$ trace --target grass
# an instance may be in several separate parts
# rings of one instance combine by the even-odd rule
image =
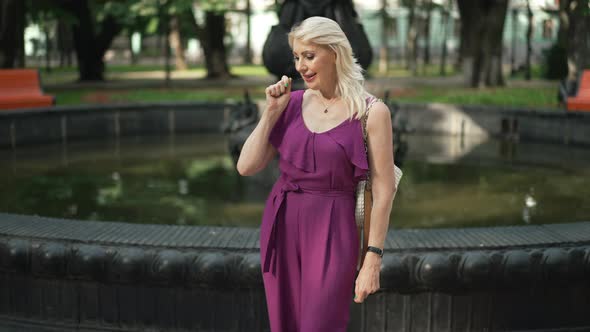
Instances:
[[[371,77],[411,77],[413,76],[411,71],[405,68],[405,66],[397,64],[393,65],[389,64],[387,72],[383,73],[379,72],[379,66],[378,61],[374,61],[367,71]],[[417,69],[417,77],[440,77],[440,64],[431,64],[425,66],[419,65]],[[452,63],[448,63],[445,67],[446,73],[447,76],[451,76],[456,74],[455,69]]]
[[[481,105],[494,106],[517,107],[548,108],[553,108],[558,107],[556,95],[557,91],[556,88],[544,87],[514,87],[486,88],[476,89],[451,87],[453,88],[441,87],[421,87],[416,89],[412,89],[393,91],[391,95],[395,100],[406,102],[429,103],[433,102],[440,103],[463,105]]]
[[[105,78],[110,79],[124,79],[139,73],[150,73],[161,76],[163,80],[165,73],[165,69],[164,65],[110,65],[106,64]],[[39,68],[42,80],[46,84],[52,84],[72,82],[78,79],[78,72],[77,67],[68,66],[70,67],[53,68],[49,71],[42,67]],[[269,74],[265,67],[260,65],[234,65],[230,67],[230,72],[235,75],[242,76],[265,76]],[[202,66],[192,66],[184,71],[177,71],[172,68],[172,75],[184,75],[197,78],[206,76],[206,69]]]
[[[534,79],[544,79],[545,72],[546,70],[542,64],[533,64],[531,67],[531,78]],[[523,80],[525,79],[525,73],[524,68],[520,68],[520,69],[516,71],[513,75],[507,75],[507,78],[518,80],[518,79]]]
[[[270,74],[264,66],[260,65],[239,65],[237,66],[231,66],[230,69],[233,74],[243,76],[265,76]]]
[[[487,89],[454,88],[438,87],[419,87],[400,90],[393,90],[391,94],[393,99],[402,102],[427,103],[442,103],[462,105],[479,105],[536,108],[554,108],[558,107],[556,100],[554,88],[546,88],[510,87]],[[224,101],[230,99],[239,100],[243,98],[244,88],[143,88],[139,89],[98,90],[89,89],[73,90],[49,90],[48,93],[56,95],[58,105],[67,105],[105,103],[140,102],[175,101]],[[250,94],[256,98],[262,98],[264,94],[264,86],[249,87]]]
[[[548,108],[557,108],[556,88],[544,86],[538,87],[508,87],[475,89],[452,86],[419,85],[391,89],[391,95],[393,99],[404,102],[429,103],[433,102],[463,105],[481,105],[515,107]],[[170,101],[223,101],[229,99],[242,99],[244,88],[210,88],[206,87],[195,88],[147,88],[107,90],[93,89],[47,89],[47,93],[56,95],[58,105],[67,105],[103,103]],[[106,74],[107,79],[122,80],[160,79],[164,79],[163,65],[109,65]],[[77,79],[77,69],[73,67],[55,68],[49,73],[42,69],[41,74],[45,85],[73,82]],[[268,76],[269,74],[263,65],[236,65],[231,67],[231,72],[238,76]],[[367,71],[371,77],[410,77],[411,73],[401,66],[392,65],[386,74],[379,73],[375,64]],[[202,66],[194,66],[185,71],[174,71],[172,77],[187,80],[203,78],[206,72]],[[419,77],[438,77],[439,65],[430,65],[418,70]],[[248,89],[255,98],[262,98],[264,87],[255,85]],[[508,79],[517,82],[523,81],[520,75]],[[448,75],[454,74],[453,67],[448,65]],[[538,75],[541,67],[535,66],[534,73]]]
[[[50,90],[47,92],[56,96],[57,105],[61,106],[68,105],[111,103],[136,102],[186,101],[206,101],[219,102],[229,100],[227,99],[239,100],[243,99],[244,89],[239,88],[209,89],[153,88],[155,89],[121,89],[114,91],[106,90]],[[249,88],[251,94],[263,96],[264,92],[264,88]]]

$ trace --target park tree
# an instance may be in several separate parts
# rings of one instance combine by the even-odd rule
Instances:
[[[104,73],[105,67],[103,59],[113,40],[122,30],[124,26],[123,21],[128,14],[128,6],[125,2],[119,1],[60,0],[53,0],[58,7],[73,17],[72,23],[73,27],[73,40],[77,58],[79,77],[79,81],[100,81],[104,80]]]
[[[411,71],[414,76],[418,74],[419,39],[423,40],[422,55],[422,71],[425,72],[426,68],[431,62],[431,27],[432,13],[436,10],[442,10],[445,5],[445,1],[421,0],[402,0],[400,4],[408,10],[407,22],[408,22],[406,39],[405,52],[406,68]],[[447,3],[451,0],[446,0]]]
[[[417,75],[418,40],[419,30],[417,22],[417,8],[419,0],[402,0],[401,2],[402,6],[408,8],[408,20],[406,41],[405,50],[406,69],[410,70],[413,75]]]
[[[447,43],[449,32],[448,30],[449,22],[453,8],[453,0],[445,0],[437,7],[441,14],[442,26],[443,31],[442,32],[441,53],[440,68],[439,72],[441,77],[446,75],[446,70],[447,58],[448,54]]]
[[[26,5],[25,0],[0,0],[0,68],[11,68],[24,67],[25,63],[24,46],[24,36]]]
[[[186,67],[183,56],[183,42],[189,34],[199,40],[205,59],[205,65],[208,78],[227,78],[231,76],[227,62],[227,51],[224,41],[226,33],[226,21],[225,14],[234,9],[236,0],[141,0],[137,0],[131,7],[131,11],[148,20],[148,25],[156,28],[158,32],[169,37],[170,45],[165,46],[167,51],[169,46],[174,49],[175,59],[178,68]]]
[[[226,21],[225,14],[236,6],[236,0],[198,0],[199,9],[202,13],[202,18],[194,20],[194,29],[196,36],[200,43],[205,57],[205,64],[207,72],[207,78],[228,78],[231,76],[227,62],[227,49],[224,42],[226,31]],[[197,18],[201,15],[197,16],[193,14],[193,18]]]
[[[567,71],[566,80],[571,81],[576,81],[578,73],[585,68],[590,68],[590,5],[589,0],[561,0],[559,3],[559,30],[558,35],[557,48],[562,50],[565,57],[564,61],[567,65]]]
[[[126,29],[128,34],[138,30],[142,32],[150,25],[156,27],[158,33],[164,35],[169,42],[164,48],[167,53],[172,46],[175,51],[177,65],[182,68],[184,62],[182,45],[183,35],[188,34],[195,36],[200,42],[203,49],[208,78],[226,78],[230,76],[224,39],[226,31],[225,13],[235,5],[235,0],[224,1],[220,0],[131,0],[127,1],[105,0],[47,0],[57,10],[70,17],[73,33],[73,42],[76,53],[80,81],[104,81],[105,64],[103,58],[115,37]]]
[[[461,38],[460,53],[463,74],[467,85],[473,87],[478,87],[482,85],[491,86],[500,86],[505,84],[502,72],[502,63],[503,33],[508,4],[508,0],[491,0],[485,1],[457,0],[458,9],[461,21]]]
[[[432,16],[433,9],[438,5],[431,0],[423,0],[423,10],[425,13],[424,21],[422,26],[423,32],[424,47],[423,48],[423,71],[426,71],[426,66],[430,64],[431,57],[430,54],[430,34],[431,26],[430,24]]]
[[[388,0],[380,0],[380,9],[378,14],[380,18],[381,24],[381,39],[379,53],[379,73],[385,73],[388,71],[389,59],[389,50],[388,41],[390,37],[388,34],[390,27],[394,22],[392,17],[388,13]]]
[[[531,80],[532,76],[531,71],[532,44],[533,30],[533,12],[531,6],[530,0],[527,0],[526,3],[527,20],[526,41],[526,45],[525,68],[525,80]]]

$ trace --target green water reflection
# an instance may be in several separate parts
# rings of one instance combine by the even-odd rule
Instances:
[[[159,142],[136,144],[87,148],[83,145],[69,151],[66,159],[62,150],[57,149],[42,158],[35,153],[6,152],[0,175],[0,211],[4,212],[86,220],[100,220],[142,223],[202,225],[234,225],[255,227],[259,225],[266,196],[277,174],[273,164],[266,172],[250,178],[240,177],[234,169],[232,160],[225,151],[225,143],[222,138],[206,143],[201,138],[172,144]],[[477,226],[534,224],[590,220],[590,181],[588,167],[557,167],[547,164],[530,165],[503,159],[501,155],[492,162],[474,162],[477,158],[458,158],[453,162],[429,162],[411,152],[413,147],[410,142],[410,151],[403,165],[404,177],[393,206],[391,228],[469,227]],[[497,142],[488,142],[489,146],[489,151],[497,150]],[[204,150],[199,147],[207,143],[209,148]]]

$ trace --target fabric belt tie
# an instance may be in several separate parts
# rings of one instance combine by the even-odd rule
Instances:
[[[354,189],[346,190],[342,190],[307,188],[302,188],[297,184],[282,178],[280,180],[280,189],[274,195],[272,199],[273,204],[272,217],[272,222],[264,225],[266,227],[271,229],[264,233],[266,238],[261,238],[260,246],[265,249],[265,253],[262,264],[263,266],[263,273],[270,272],[275,276],[276,270],[276,223],[279,212],[285,200],[288,193],[302,193],[322,196],[335,197],[349,197],[354,198]]]

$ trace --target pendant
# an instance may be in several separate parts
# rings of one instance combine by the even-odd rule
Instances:
[[[328,109],[326,108],[324,111],[324,113],[328,113]]]

